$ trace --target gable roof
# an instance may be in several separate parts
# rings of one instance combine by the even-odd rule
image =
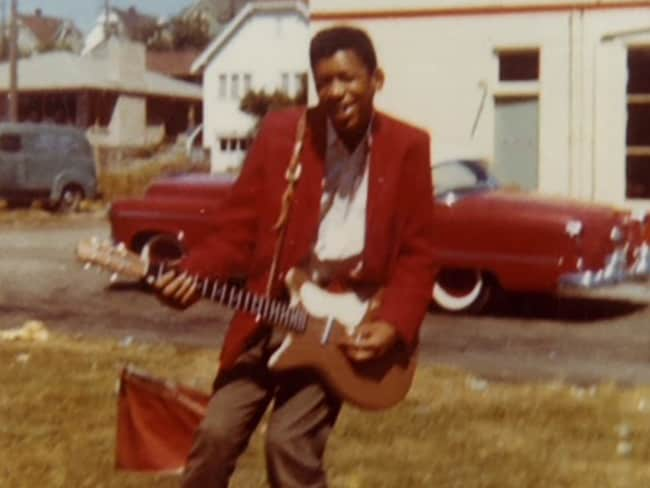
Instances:
[[[59,37],[63,29],[68,28],[74,30],[80,33],[76,27],[69,21],[59,18],[44,15],[38,10],[33,14],[29,15],[23,14],[18,15],[19,20],[22,24],[31,31],[38,41],[40,46],[44,47],[56,41]]]
[[[80,56],[64,51],[55,51],[26,58],[21,58],[18,62],[18,81],[21,92],[34,92],[84,90],[99,90],[125,92],[147,95],[164,96],[196,100],[202,100],[202,91],[200,86],[168,77],[158,73],[146,71],[141,81],[125,82],[116,77],[107,59],[96,58],[91,56]],[[0,63],[0,91],[6,91],[9,86],[9,63]]]
[[[249,3],[238,12],[237,14],[208,46],[194,62],[191,67],[191,73],[195,74],[203,70],[212,59],[235,34],[246,21],[252,16],[258,13],[265,12],[295,11],[309,21],[309,11],[304,0],[257,0],[259,1]]]
[[[111,10],[118,16],[123,23],[129,37],[132,38],[141,30],[146,29],[153,28],[158,25],[158,20],[156,17],[139,12],[134,6],[127,9],[121,9],[113,7]]]
[[[175,51],[147,51],[146,56],[146,65],[148,70],[172,76],[185,76],[190,74],[192,64],[200,54],[200,51],[192,49]]]

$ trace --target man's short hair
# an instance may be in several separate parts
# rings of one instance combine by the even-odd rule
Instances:
[[[347,26],[336,26],[319,31],[312,39],[310,45],[310,61],[312,72],[315,68],[317,63],[323,59],[333,56],[337,51],[344,50],[350,50],[356,53],[364,64],[370,73],[374,72],[377,66],[377,62],[375,50],[372,42],[367,33],[363,30],[358,28]]]

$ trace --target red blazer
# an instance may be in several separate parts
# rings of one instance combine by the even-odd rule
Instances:
[[[370,161],[365,248],[363,252],[361,272],[349,280],[354,284],[384,287],[376,318],[393,324],[405,342],[412,344],[416,342],[419,328],[430,301],[434,277],[433,248],[433,196],[430,162],[430,141],[427,133],[381,113],[376,113],[373,122],[373,141]],[[282,195],[286,187],[285,172],[294,146],[297,123],[303,109],[291,109],[272,113],[266,117],[244,164],[241,174],[212,225],[211,231],[201,244],[193,248],[182,266],[191,273],[220,279],[245,275],[249,289],[264,293],[277,235],[272,229],[279,215]],[[285,271],[308,259],[316,240],[319,224],[326,141],[326,119],[321,109],[307,110],[307,121],[302,157],[302,174],[297,184],[273,294],[281,295]],[[251,314],[237,313],[232,320],[223,345],[220,370],[229,369],[259,328]]]

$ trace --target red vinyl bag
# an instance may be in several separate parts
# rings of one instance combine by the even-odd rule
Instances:
[[[193,442],[194,434],[205,413],[210,396],[206,393],[165,380],[153,377],[128,365],[121,371],[118,401],[116,447],[116,465],[118,469],[140,471],[163,472],[178,471],[183,468]]]

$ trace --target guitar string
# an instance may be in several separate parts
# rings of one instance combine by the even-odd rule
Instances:
[[[306,329],[309,316],[306,312],[297,307],[292,307],[281,301],[262,296],[240,287],[227,283],[221,283],[217,280],[213,280],[206,278],[201,278],[197,275],[193,279],[193,284],[199,292],[200,296],[214,302],[221,303],[229,307],[256,315],[277,325],[282,326],[294,332],[303,333]],[[158,268],[158,276],[164,275],[164,262]]]

